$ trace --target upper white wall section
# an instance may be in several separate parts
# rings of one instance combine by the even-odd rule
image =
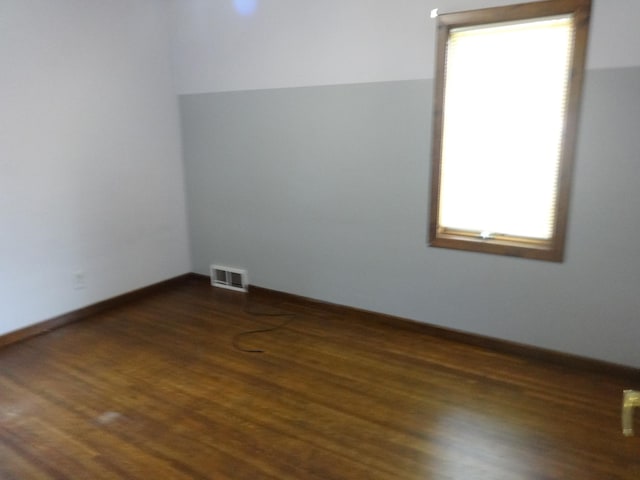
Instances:
[[[190,271],[178,113],[170,63],[166,3],[155,0],[1,0],[0,11],[0,335],[128,291]],[[85,276],[86,289],[73,288],[76,271]]]
[[[171,0],[173,27],[173,50],[178,94],[371,82],[433,78],[435,23],[428,14],[436,7],[441,13],[518,3],[514,0],[234,0]],[[640,0],[594,0],[591,36],[588,61],[588,68],[604,68],[640,65]],[[233,5],[255,3],[255,12],[243,16]]]

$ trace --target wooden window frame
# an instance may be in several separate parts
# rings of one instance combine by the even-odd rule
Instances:
[[[579,117],[591,7],[591,0],[549,0],[536,2],[438,15],[437,20],[437,43],[434,99],[429,234],[429,246],[561,262],[564,256],[570,193]],[[445,74],[447,47],[450,31],[455,28],[477,26],[504,22],[532,20],[566,14],[573,14],[575,23],[573,52],[570,70],[565,121],[559,165],[556,208],[552,238],[548,241],[506,236],[481,237],[475,232],[446,229],[439,227],[441,158],[443,137]]]

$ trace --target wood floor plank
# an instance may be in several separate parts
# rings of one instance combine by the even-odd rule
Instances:
[[[427,334],[409,324],[394,323],[365,312],[343,310],[300,299],[224,291],[192,279],[50,332],[0,349],[0,478],[15,479],[257,479],[276,480],[506,479],[640,479],[640,440],[620,435],[621,389],[639,386],[622,377],[539,361]],[[284,328],[237,337],[244,332],[276,326],[288,321]],[[264,353],[245,353],[234,347],[234,343]]]

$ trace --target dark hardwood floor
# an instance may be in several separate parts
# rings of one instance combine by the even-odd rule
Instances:
[[[546,363],[429,335],[412,323],[395,322],[364,312],[345,312],[322,304],[257,293],[248,295],[213,288],[195,277],[168,291],[156,293],[51,332],[0,349],[0,479],[289,479],[340,480],[457,479],[640,479],[640,439],[622,437],[620,423],[621,392],[633,379]],[[236,337],[239,333],[289,321],[288,325],[280,330]],[[243,349],[262,349],[265,353],[245,353],[234,348],[234,338]]]

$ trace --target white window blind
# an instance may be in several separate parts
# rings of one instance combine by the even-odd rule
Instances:
[[[573,15],[566,15],[524,22],[495,24],[451,30],[447,47],[446,62],[439,212],[439,228],[475,232],[480,236],[504,235],[543,240],[552,239],[556,206],[556,194],[573,44]]]

